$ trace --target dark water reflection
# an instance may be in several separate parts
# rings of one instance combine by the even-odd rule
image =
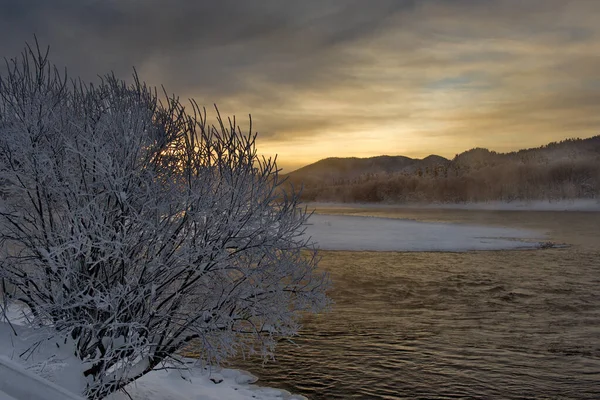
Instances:
[[[321,266],[330,272],[335,285],[330,294],[336,303],[330,313],[307,319],[301,336],[293,344],[281,342],[276,360],[263,367],[259,361],[236,362],[236,367],[247,369],[259,376],[261,385],[285,388],[313,399],[493,398],[512,399],[600,399],[600,213],[452,211],[386,209],[370,210],[332,209],[327,212],[408,218],[429,221],[461,222],[545,230],[552,240],[572,244],[570,248],[528,251],[503,251],[456,253],[412,253],[324,252]]]

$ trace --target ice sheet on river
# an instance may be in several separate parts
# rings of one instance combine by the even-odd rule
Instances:
[[[540,242],[544,240],[543,232],[509,228],[445,223],[436,223],[388,218],[357,216],[313,214],[310,219],[305,233],[318,243],[318,247],[325,250],[384,251],[456,251],[513,249],[538,247]]]

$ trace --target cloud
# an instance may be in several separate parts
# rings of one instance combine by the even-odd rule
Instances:
[[[111,70],[123,78],[130,76],[134,65],[143,78],[155,85],[161,84],[184,97],[193,97],[203,104],[219,103],[222,113],[244,116],[251,112],[267,149],[310,161],[327,150],[333,156],[377,154],[381,153],[423,155],[430,152],[444,155],[476,145],[499,149],[535,145],[569,136],[591,136],[599,131],[600,82],[596,76],[600,66],[600,28],[596,22],[600,12],[600,3],[594,0],[571,2],[556,0],[362,0],[259,0],[255,1],[161,0],[24,0],[19,2],[0,0],[0,34],[3,38],[2,56],[14,56],[35,33],[43,44],[52,45],[52,58],[58,65],[68,65],[72,74],[89,79]],[[354,145],[338,143],[345,140],[354,140]]]

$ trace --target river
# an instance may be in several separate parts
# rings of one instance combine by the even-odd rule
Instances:
[[[323,251],[320,267],[330,272],[334,285],[330,294],[335,303],[328,313],[306,319],[301,334],[293,343],[282,341],[277,350],[276,360],[263,365],[258,360],[236,361],[235,367],[247,369],[260,377],[259,385],[284,388],[312,399],[439,399],[462,398],[500,399],[600,399],[600,212],[555,212],[432,210],[392,208],[361,208],[331,207],[317,210],[321,213],[374,216],[533,229],[545,232],[550,240],[570,245],[563,249],[453,252],[367,252]]]

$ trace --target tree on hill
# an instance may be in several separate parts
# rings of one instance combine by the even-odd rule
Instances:
[[[97,86],[71,82],[48,62],[47,55],[29,47],[20,57],[7,63],[7,72],[0,79],[0,176],[5,197],[0,212],[0,278],[14,288],[12,298],[26,304],[33,315],[32,327],[48,327],[75,345],[75,353],[85,365],[86,397],[99,400],[152,370],[192,343],[205,361],[217,362],[241,352],[257,352],[266,357],[272,354],[277,338],[297,334],[301,313],[321,311],[327,303],[328,276],[317,271],[317,250],[301,235],[308,216],[295,195],[280,197],[281,180],[274,160],[257,157],[256,134],[242,132],[234,120],[224,121],[217,115],[217,126],[209,125],[205,111],[192,102],[188,110],[173,96],[160,102],[156,92],[137,79],[130,86],[108,74]]]

